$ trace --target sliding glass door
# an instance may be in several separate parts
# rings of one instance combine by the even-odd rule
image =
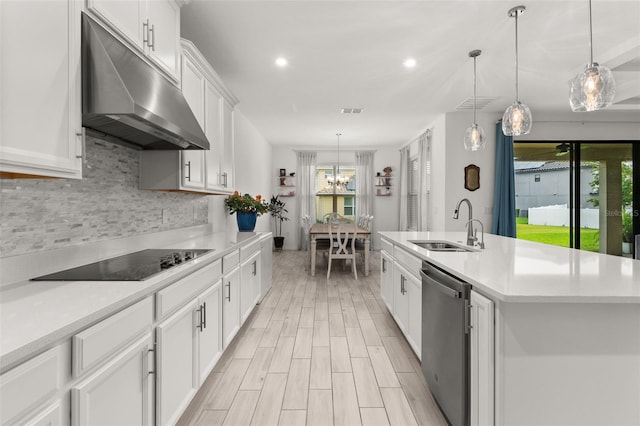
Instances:
[[[516,142],[514,146],[514,157],[516,187],[517,237],[552,244],[609,254],[631,256],[633,252],[633,235],[638,233],[639,212],[638,191],[634,192],[634,164],[638,164],[639,144],[630,142]],[[640,176],[636,169],[636,179]]]

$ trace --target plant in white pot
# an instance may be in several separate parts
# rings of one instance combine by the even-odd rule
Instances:
[[[273,195],[269,203],[267,210],[274,220],[274,226],[276,235],[274,237],[274,243],[276,250],[282,250],[284,243],[284,238],[282,235],[282,223],[289,219],[284,215],[289,212],[285,207],[285,203],[279,199],[279,195]]]

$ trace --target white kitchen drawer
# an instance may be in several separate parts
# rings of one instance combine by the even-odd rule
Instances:
[[[232,271],[239,263],[240,258],[239,251],[237,250],[224,256],[222,260],[223,270],[223,274],[227,274],[227,273]]]
[[[157,319],[161,319],[167,315],[177,310],[200,293],[220,279],[222,272],[222,261],[219,259],[210,264],[167,287],[157,293],[156,299],[157,305],[156,307]]]
[[[417,278],[420,279],[420,271],[422,267],[422,260],[414,255],[396,246],[394,249],[393,255],[396,261],[404,267],[409,272]]]
[[[73,351],[73,377],[78,377],[88,370],[99,364],[118,351],[144,331],[149,329],[153,321],[153,297],[151,296],[115,314],[84,331],[72,337]]]
[[[381,240],[381,250],[386,251],[389,255],[393,255],[393,244],[387,240],[386,241],[383,237]]]
[[[259,239],[255,240],[255,241],[240,248],[240,262],[243,262],[251,257],[256,251],[260,250],[260,241]]]
[[[24,363],[0,376],[0,424],[4,425],[11,424],[23,417],[57,394],[63,385],[65,373],[63,366],[68,364],[69,352],[62,344],[49,350]]]

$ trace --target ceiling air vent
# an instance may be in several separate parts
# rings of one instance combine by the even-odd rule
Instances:
[[[359,114],[363,112],[363,108],[341,108],[341,113],[344,114]]]
[[[493,97],[476,97],[476,109],[482,109],[490,103],[499,98]],[[468,110],[473,109],[474,105],[474,101],[473,97],[469,97],[459,105],[455,108],[458,110]]]

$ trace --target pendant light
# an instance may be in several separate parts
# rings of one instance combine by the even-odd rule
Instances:
[[[334,185],[338,186],[343,184],[344,182],[345,184],[345,180],[340,174],[340,139],[341,133],[336,133],[337,138],[338,152],[337,166],[336,170],[336,174],[334,178]]]
[[[515,80],[516,98],[513,104],[506,109],[502,119],[502,127],[503,133],[507,136],[515,136],[528,134],[532,126],[532,115],[528,106],[520,102],[518,98],[518,29],[517,25],[518,21],[518,16],[523,14],[525,10],[525,6],[517,6],[508,10],[508,16],[515,18]]]
[[[471,50],[468,55],[473,58],[474,64],[474,84],[473,107],[473,122],[472,126],[468,127],[465,132],[464,143],[465,150],[474,151],[482,150],[486,143],[485,133],[482,127],[478,126],[476,119],[476,58],[481,54],[481,50]]]
[[[593,111],[605,108],[611,105],[615,94],[615,83],[612,72],[606,67],[600,65],[593,61],[592,11],[591,8],[591,0],[589,0],[589,36],[590,62],[586,66],[583,72],[579,73],[570,84],[570,96],[569,101],[572,111],[576,112],[583,111]]]

